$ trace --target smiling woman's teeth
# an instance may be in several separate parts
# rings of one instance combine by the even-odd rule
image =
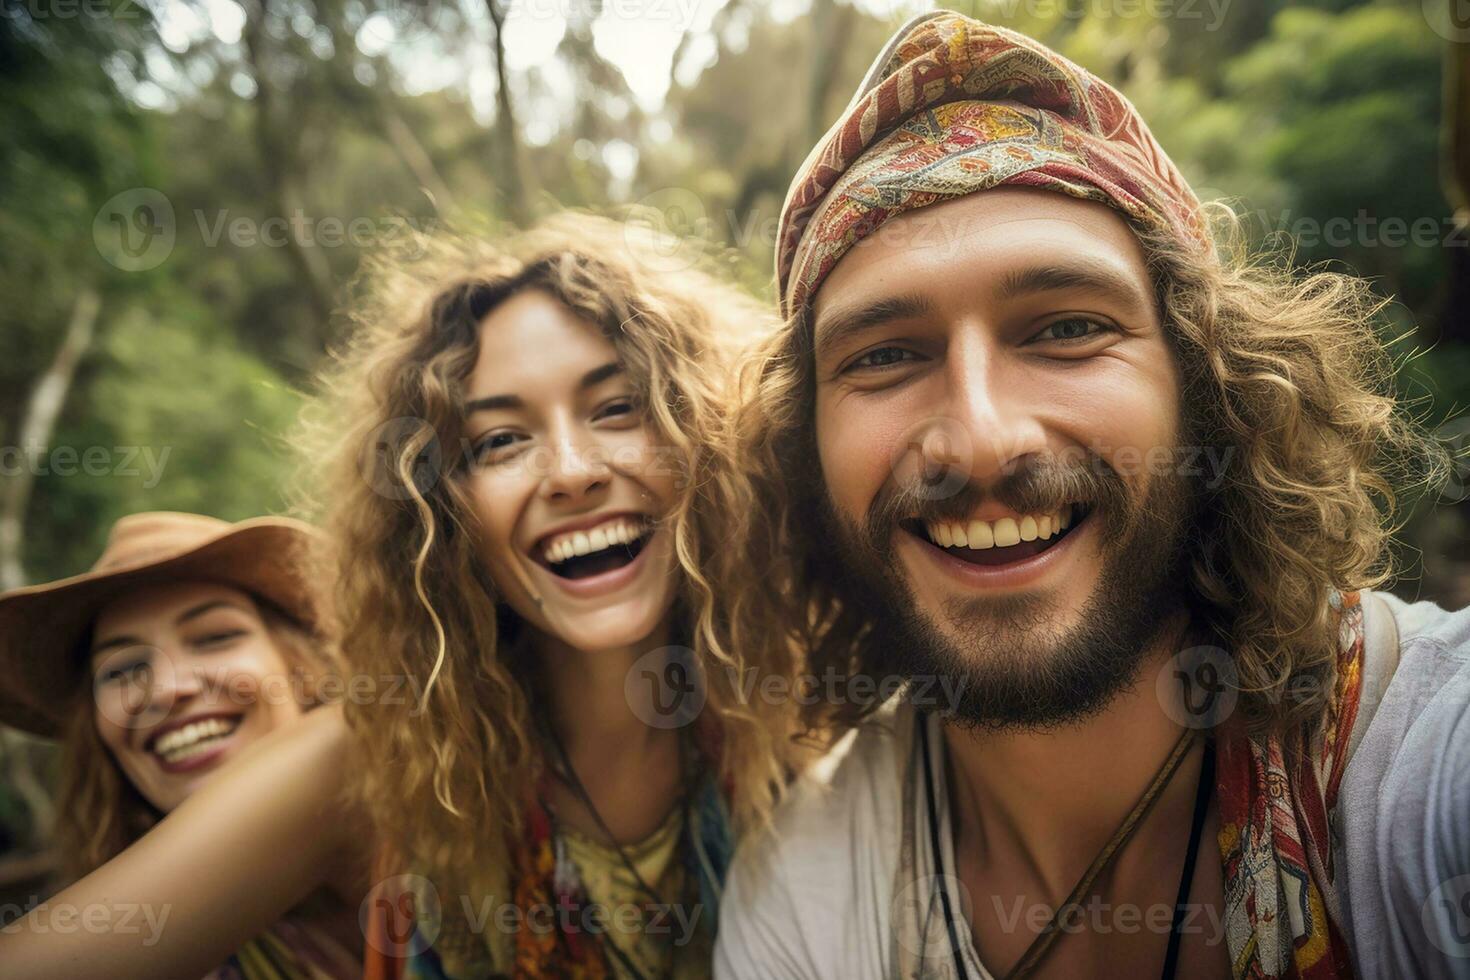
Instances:
[[[943,547],[961,547],[978,550],[1012,546],[1022,542],[1048,540],[1070,526],[1072,519],[1072,504],[1052,513],[1023,516],[1019,521],[1009,517],[995,521],[939,522],[925,522],[925,528],[931,540]]]
[[[161,736],[152,747],[152,751],[166,762],[173,763],[187,759],[212,749],[220,739],[230,734],[238,727],[240,719],[211,718],[190,724]]]
[[[617,519],[588,530],[578,531],[556,536],[543,546],[543,555],[547,561],[554,564],[562,562],[574,557],[586,555],[618,545],[630,544],[642,536],[646,529],[642,523],[626,519]]]

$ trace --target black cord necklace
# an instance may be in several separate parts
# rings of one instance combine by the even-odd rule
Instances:
[[[568,786],[591,815],[599,831],[612,847],[639,887],[658,910],[671,908],[643,877],[607,825],[578,776],[561,740],[551,725],[543,724],[544,735],[554,750],[555,762],[554,774]],[[645,980],[644,975],[632,961],[630,956],[607,934],[603,938],[609,951],[635,980]],[[685,838],[689,830],[688,794],[682,786],[678,802],[681,812],[680,838],[675,844],[675,854],[683,853]],[[680,773],[685,774],[686,766],[684,737],[680,734],[678,742]],[[546,811],[555,819],[553,808],[543,800]]]
[[[1031,974],[1051,947],[1066,909],[1075,903],[1127,841],[1160,796],[1197,736],[1192,732],[1185,732],[1157,774],[1152,784],[1073,890],[1072,896],[1055,913],[1004,980],[1019,980]],[[1183,927],[1201,837],[1214,785],[1214,755],[1212,747],[1207,743],[1196,791],[1189,843],[1177,893],[1169,940],[1161,980],[1175,980]],[[931,764],[927,717],[921,711],[916,713],[925,784],[930,848],[937,872],[935,877],[957,977],[970,980],[970,972],[961,952],[958,920],[950,901],[938,822],[936,782]]]

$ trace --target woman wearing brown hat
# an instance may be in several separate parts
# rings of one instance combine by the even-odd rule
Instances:
[[[263,518],[232,524],[201,515],[143,512],[116,523],[103,554],[87,574],[0,594],[0,722],[62,742],[63,759],[56,836],[69,877],[82,877],[121,853],[225,765],[274,731],[293,724],[319,703],[318,684],[332,670],[324,612],[300,571],[313,528],[285,518]],[[356,909],[323,888],[229,958],[211,978],[289,977],[326,978],[356,976],[360,969]],[[109,911],[109,927],[122,931],[122,904]],[[155,910],[140,909],[132,917],[146,924]],[[159,909],[150,919],[159,931],[167,926]]]

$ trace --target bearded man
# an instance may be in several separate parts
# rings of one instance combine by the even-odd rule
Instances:
[[[1374,299],[1362,281],[1331,273],[1296,279],[1283,265],[1252,260],[1200,203],[1129,103],[1108,85],[1029,38],[946,11],[913,20],[886,46],[845,113],[803,164],[785,203],[776,265],[786,327],[756,363],[739,427],[760,502],[741,549],[749,570],[769,586],[741,614],[804,645],[809,676],[905,680],[904,696],[881,703],[853,682],[812,706],[810,726],[842,737],[738,854],[723,904],[715,973],[724,978],[1466,976],[1470,961],[1470,616],[1370,591],[1388,578],[1394,488],[1433,476],[1445,458],[1393,402],[1392,365],[1373,329]]]

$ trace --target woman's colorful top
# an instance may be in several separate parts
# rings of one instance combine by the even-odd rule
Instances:
[[[377,896],[368,927],[363,980],[465,980],[469,978],[553,976],[578,980],[709,977],[721,887],[733,848],[726,790],[708,773],[691,775],[688,795],[646,839],[621,849],[558,823],[539,797],[527,808],[525,837],[514,850],[504,885],[493,894],[471,897],[441,895],[429,880],[412,874],[390,879],[391,887]],[[391,867],[386,854],[379,867]]]
[[[361,976],[361,965],[355,952],[350,952],[327,934],[286,916],[274,924],[269,930],[246,943],[223,964],[206,976],[203,980],[353,980]]]

